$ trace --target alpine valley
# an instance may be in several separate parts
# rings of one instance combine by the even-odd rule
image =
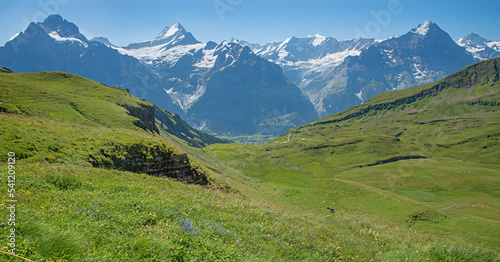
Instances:
[[[177,117],[131,95],[124,89],[104,85],[73,74],[60,72],[16,73],[0,66],[0,160],[9,174],[9,184],[0,188],[0,195],[16,204],[4,204],[0,209],[1,232],[15,232],[15,255],[35,261],[390,261],[499,261],[500,227],[500,157],[499,129],[500,125],[500,58],[480,62],[454,73],[442,80],[417,87],[384,93],[350,109],[292,129],[273,141],[256,145],[222,144],[214,138],[197,134]],[[11,238],[1,237],[1,260],[12,261]]]
[[[0,206],[0,260],[55,261],[449,261],[500,262],[500,61],[498,43],[472,34],[456,42],[433,22],[425,22],[401,36],[385,40],[359,39],[341,41],[318,35],[263,45],[234,41],[200,43],[178,23],[164,29],[155,39],[120,47],[103,37],[88,40],[76,26],[56,14],[39,23],[34,23],[0,48],[0,162],[4,181],[0,194],[5,201]],[[269,141],[255,144],[227,143],[219,137],[255,137],[264,134]],[[218,133],[218,138],[198,130]]]
[[[61,71],[74,73],[108,85],[119,86],[130,90],[131,94],[153,103],[164,109],[178,114],[190,124],[200,130],[222,136],[252,135],[257,134],[270,138],[284,133],[287,129],[314,121],[319,117],[339,112],[362,103],[375,95],[388,91],[403,89],[439,80],[451,73],[475,62],[500,56],[499,44],[472,34],[456,42],[434,22],[425,22],[404,35],[384,40],[366,39],[362,38],[340,41],[333,38],[316,35],[302,38],[291,37],[282,42],[260,45],[234,40],[230,41],[201,43],[179,23],[166,27],[153,40],[130,44],[125,47],[117,47],[104,37],[99,37],[89,40],[81,34],[77,26],[56,14],[48,17],[41,23],[34,23],[0,48],[0,64],[16,72]]]

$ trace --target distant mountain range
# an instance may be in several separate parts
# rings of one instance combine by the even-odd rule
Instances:
[[[350,40],[339,41],[333,38],[317,35],[302,38],[290,37],[284,41],[262,45],[245,43],[253,49],[255,53],[281,66],[286,77],[290,79],[310,98],[321,117],[342,111],[366,101],[375,95],[388,91],[408,88],[438,80],[458,70],[475,62],[500,56],[500,42],[494,42],[486,40],[473,33],[455,43],[450,36],[436,24],[430,21],[426,21],[406,34],[384,40],[366,39],[361,38]]]
[[[471,33],[465,37],[458,39],[457,44],[465,48],[474,56],[476,60],[485,60],[500,57],[500,41],[493,41],[483,38],[477,34]]]
[[[60,15],[51,15],[41,23],[31,23],[26,31],[19,34],[0,49],[0,64],[17,72],[62,71],[73,73],[110,85],[116,85],[129,89],[132,94],[143,98],[165,109],[179,114],[192,125],[202,130],[214,133],[279,135],[289,128],[313,121],[318,117],[311,102],[293,83],[284,77],[280,67],[254,54],[251,49],[236,42],[208,43],[204,44],[199,42],[178,23],[164,29],[154,40],[131,44],[123,48],[116,47],[108,40],[102,37],[89,40],[80,33],[77,26],[65,20]]]
[[[261,45],[241,41],[201,43],[179,23],[165,29],[153,40],[118,47],[102,36],[89,40],[79,32],[78,27],[57,15],[51,15],[41,23],[31,23],[27,29],[0,48],[0,66],[5,66],[16,72],[63,71],[77,74],[110,85],[116,85],[129,89],[131,93],[170,111],[177,113],[191,125],[208,132],[220,134],[258,134],[279,135],[289,128],[311,122],[323,116],[341,111],[361,103],[382,92],[407,88],[438,80],[474,62],[500,56],[500,42],[489,41],[473,34],[454,42],[448,34],[433,22],[426,22],[404,35],[385,40],[365,39],[361,38],[342,41],[318,35],[302,38],[290,37],[286,41]]]
[[[305,95],[291,82],[284,77],[280,67],[258,56],[249,48],[235,41],[231,42],[225,41],[219,44],[212,42],[204,44],[199,42],[178,23],[169,28],[167,27],[153,40],[135,44],[131,44],[124,48],[116,48],[120,53],[137,58],[144,64],[149,66],[164,80],[161,88],[164,95],[168,95],[173,104],[169,105],[161,104],[166,108],[184,115],[188,122],[201,129],[217,133],[250,134],[258,133],[271,134],[278,134],[293,126],[307,123],[316,119],[317,115],[312,105]]]

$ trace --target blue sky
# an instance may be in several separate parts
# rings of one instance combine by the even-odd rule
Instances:
[[[451,35],[454,40],[473,32],[491,40],[500,40],[500,0],[310,0],[306,1],[290,0],[129,0],[116,1],[96,0],[17,0],[15,1],[3,1],[0,11],[0,47],[15,33],[24,30],[30,21],[41,21],[51,13],[57,12],[69,21],[75,23],[87,37],[106,36],[115,44],[122,46],[130,43],[153,39],[164,27],[179,22],[201,42],[229,40],[233,37],[251,42],[261,43],[284,40],[290,36],[301,37],[318,33],[327,36],[331,36],[341,40],[362,36],[384,39],[394,35],[401,35],[416,27],[423,21],[432,20]]]

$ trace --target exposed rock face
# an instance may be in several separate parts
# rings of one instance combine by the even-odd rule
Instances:
[[[475,59],[479,61],[500,57],[500,41],[494,41],[488,40],[482,37],[475,33],[472,33],[463,38],[460,38],[457,42],[458,45],[463,47],[474,56]]]
[[[361,38],[350,40],[338,41],[332,38],[319,35],[298,38],[292,37],[284,41],[265,45],[251,45],[257,54],[278,64],[283,68],[284,75],[294,82],[310,99],[321,117],[346,110],[350,107],[364,103],[373,96],[388,91],[404,89],[439,80],[454,72],[479,60],[497,57],[500,51],[500,41],[494,42],[472,35],[460,40],[457,45],[450,36],[435,23],[427,21],[402,36],[392,37],[383,41]]]
[[[440,80],[452,73],[474,63],[474,58],[463,48],[457,45],[449,35],[434,23],[426,22],[402,36],[391,38],[363,50],[359,56],[353,56],[346,58],[342,64],[331,72],[332,80],[329,93],[323,99],[324,110],[322,115],[327,115],[345,110],[355,105],[361,104],[376,95],[387,91],[404,89]]]
[[[145,105],[147,104],[142,104],[137,107],[135,107],[127,105],[120,105],[123,107],[128,110],[130,115],[139,118],[140,121],[137,121],[133,124],[147,131],[150,131],[155,133],[159,133],[159,131],[156,126],[155,123],[155,107],[153,104]]]
[[[204,185],[208,183],[206,175],[190,165],[189,160],[186,154],[178,155],[173,153],[166,148],[157,145],[153,146],[148,146],[140,144],[132,145],[113,145],[106,149],[101,149],[100,154],[96,156],[89,156],[88,161],[95,167],[115,168],[119,170],[128,171],[136,173],[144,173],[153,176],[174,178],[182,182],[193,184],[199,184]]]
[[[311,102],[292,82],[285,78],[280,67],[258,56],[249,48],[236,41],[230,42],[224,41],[219,44],[212,42],[203,44],[196,41],[178,24],[173,27],[170,33],[166,33],[166,40],[145,42],[117,49],[123,54],[135,57],[148,66],[164,80],[161,85],[148,91],[148,95],[154,93],[158,100],[147,99],[164,109],[178,114],[190,124],[205,132],[223,134],[259,134],[272,135],[281,134],[289,128],[316,120],[318,116]],[[174,39],[182,40],[192,39],[188,42],[178,42]]]

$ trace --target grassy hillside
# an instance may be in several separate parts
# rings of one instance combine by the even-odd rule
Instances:
[[[64,156],[74,149],[73,159],[99,145],[106,151],[105,144],[134,139],[148,144],[161,143],[153,135],[143,132],[68,124],[42,118],[0,114],[2,143],[12,139],[4,134],[17,133],[18,138],[4,146],[14,152],[25,152],[32,149],[15,148],[21,140],[40,139],[32,142],[37,145],[47,143],[47,148],[40,146],[36,155],[53,154],[56,142],[64,145],[60,150],[62,154],[40,160],[34,156],[15,161],[16,179],[16,232],[17,254],[35,261],[298,261],[384,260],[396,258],[414,261],[439,260],[446,257],[470,261],[492,261],[496,254],[470,245],[464,240],[449,241],[446,237],[426,234],[407,226],[414,222],[432,224],[443,220],[442,215],[419,203],[360,184],[340,180],[332,181],[310,193],[309,199],[296,198],[306,192],[295,187],[301,181],[307,181],[308,177],[299,172],[294,173],[300,180],[296,183],[285,180],[290,186],[274,197],[283,199],[268,201],[256,196],[250,188],[254,186],[260,190],[269,184],[255,183],[253,178],[245,178],[248,184],[241,184],[238,176],[222,171],[210,173],[242,190],[228,193],[215,188],[186,185],[166,179],[108,169],[94,168],[84,162],[66,160]],[[7,223],[10,212],[4,204],[0,209],[0,230],[4,235],[10,228]],[[378,208],[391,210],[390,216],[372,215]],[[291,173],[284,167],[277,167],[277,171],[284,177]],[[0,187],[4,199],[9,199],[8,186]],[[335,207],[335,213],[323,212],[323,206]],[[7,251],[7,238],[1,238],[2,251]],[[319,196],[317,192],[325,192],[332,189],[335,194]],[[304,203],[314,204],[314,208],[299,208]],[[3,261],[8,259],[8,255],[0,254]],[[214,161],[214,170],[221,164]],[[9,150],[0,153],[7,156]],[[317,200],[329,200],[325,204]]]
[[[175,136],[187,142],[192,146],[198,147],[210,144],[225,142],[206,134],[195,130],[177,116],[143,100],[132,96],[124,89],[116,87],[109,87],[76,75],[59,72],[44,72],[40,73],[20,74],[3,74],[0,78],[0,112],[5,112],[23,115],[33,115],[64,122],[95,126],[115,128],[123,128],[135,130],[147,130],[153,132],[159,132],[158,128],[166,134]]]
[[[38,261],[274,261],[312,261],[345,260],[366,261],[371,259],[384,260],[389,257],[408,258],[412,261],[439,260],[449,252],[455,259],[485,261],[495,256],[465,245],[442,245],[442,239],[413,231],[405,227],[394,227],[389,224],[375,224],[348,213],[340,212],[326,225],[315,213],[307,212],[296,214],[264,202],[251,200],[238,195],[223,193],[182,184],[163,179],[129,173],[63,164],[19,163],[17,188],[19,201],[16,227],[18,248],[16,254]],[[6,218],[4,208],[1,217],[4,222]],[[7,195],[6,189],[1,189],[2,194]],[[0,254],[5,261],[8,256]],[[1,246],[6,246],[4,237]],[[2,233],[9,227],[3,226]]]
[[[283,136],[269,143],[253,146],[225,145],[210,146],[207,151],[223,164],[252,189],[254,193],[281,204],[317,212],[327,217],[329,207],[339,211],[357,214],[369,220],[409,226],[416,231],[466,240],[469,246],[482,246],[498,253],[500,229],[500,132],[500,105],[499,58],[476,64],[458,72],[439,82],[406,90],[390,92],[375,97],[365,103],[338,114],[332,115],[311,124],[292,129]],[[356,187],[366,189],[366,193],[353,193]]]
[[[91,204],[81,195],[68,195],[64,198],[59,198],[64,190],[82,188],[83,194],[94,194],[99,187],[102,194],[112,193],[108,187],[122,184],[123,190],[115,191],[121,194],[127,191],[131,177],[143,182],[149,179],[163,186],[170,181],[164,178],[150,178],[146,176],[113,170],[120,167],[114,166],[114,160],[133,158],[140,164],[144,162],[161,162],[154,153],[159,151],[182,155],[184,151],[155,132],[154,106],[130,95],[124,89],[106,86],[75,75],[57,72],[47,72],[30,74],[1,74],[0,79],[0,144],[0,161],[6,167],[10,165],[16,170],[16,183],[12,185],[15,189],[19,206],[17,215],[18,245],[17,253],[38,261],[48,261],[64,259],[79,261],[91,259],[100,260],[105,251],[95,251],[99,246],[91,246],[86,250],[80,246],[83,234],[88,232],[88,226],[72,228],[78,221],[66,213],[56,214],[48,221],[44,223],[40,215],[51,207],[61,205],[61,201],[77,201],[79,207]],[[189,164],[207,175],[211,171],[195,160]],[[11,228],[6,221],[8,213],[1,212],[2,221],[0,225],[5,233]],[[105,186],[100,187],[96,181],[89,183],[91,176],[98,180],[103,179],[107,181]],[[122,182],[110,178],[112,174],[122,176]],[[214,180],[208,188],[216,188],[221,184]],[[57,240],[58,244],[46,245],[47,239]],[[7,198],[7,187],[2,187],[0,191]],[[112,170],[96,168],[91,166],[106,166]],[[7,251],[7,242],[3,241],[2,250]],[[12,159],[8,159],[15,153],[15,163],[11,165]],[[150,191],[146,188],[140,192],[149,195]],[[85,218],[80,222],[85,223],[91,222]],[[53,168],[62,168],[58,174]],[[181,184],[170,182],[171,185],[183,186]],[[198,141],[204,143],[207,136]],[[152,166],[148,169],[154,170],[159,167]],[[66,228],[64,234],[58,229]],[[199,188],[200,193],[208,190]],[[6,211],[6,206],[2,205],[2,210]],[[147,241],[138,237],[138,241]],[[109,243],[110,247],[117,243]],[[130,216],[138,215],[132,212]],[[133,191],[139,188],[138,184]],[[171,130],[175,130],[175,124]]]
[[[58,72],[41,72],[43,73],[7,74],[2,74],[0,78],[0,111],[25,115],[33,115],[64,122],[75,123],[90,126],[100,126],[141,130],[140,126],[145,124],[136,116],[131,116],[131,111],[136,108],[146,107],[152,107],[153,105],[132,96],[125,90],[117,87],[109,87],[76,75]]]
[[[290,130],[286,135],[266,144],[254,145],[217,144],[198,149],[180,140],[180,148],[148,129],[139,127],[137,118],[129,115],[133,109],[151,105],[127,95],[123,90],[85,84],[87,80],[70,75],[73,80],[65,80],[64,73],[32,74],[1,74],[0,79],[0,106],[9,113],[0,113],[0,164],[8,168],[8,153],[14,151],[16,176],[16,254],[38,261],[372,261],[499,261],[499,229],[499,163],[498,60],[490,60],[473,66],[438,83],[378,96],[360,106],[307,125]],[[139,145],[144,148],[158,147],[178,153],[188,151],[192,165],[208,174],[212,186],[187,185],[166,179],[112,169],[92,167],[87,158],[91,155],[103,163],[110,157],[119,158],[128,145]],[[9,229],[7,205],[0,205],[0,231],[7,235]],[[93,98],[82,94],[101,88],[103,93]],[[0,188],[3,199],[9,199],[8,185]],[[2,251],[7,251],[7,238],[0,238]],[[107,119],[100,112],[115,114],[118,119]],[[62,94],[68,103],[64,107],[60,104]],[[50,114],[58,108],[65,114]],[[36,102],[41,98],[49,100],[46,104]],[[0,254],[1,259],[8,260],[8,255]],[[153,157],[145,150],[145,158]],[[14,91],[29,90],[31,94]]]

